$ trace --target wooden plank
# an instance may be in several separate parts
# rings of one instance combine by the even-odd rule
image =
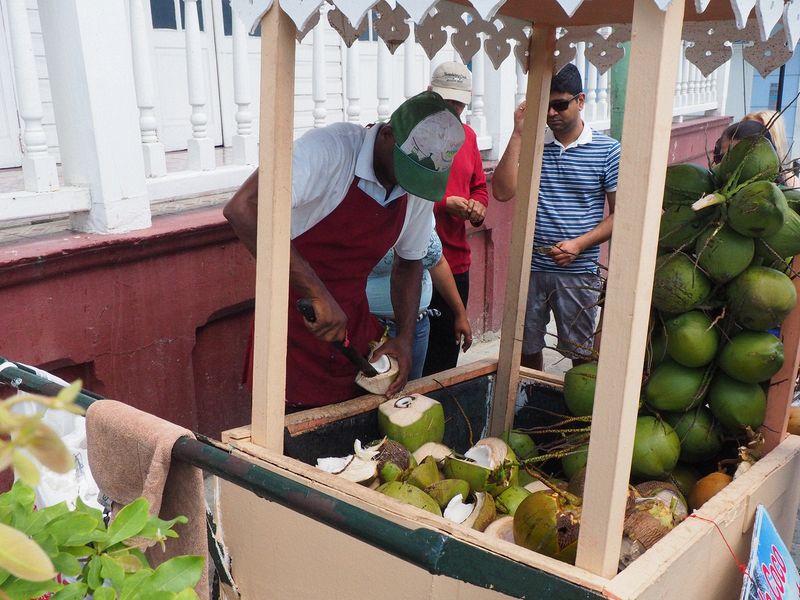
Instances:
[[[600,353],[581,527],[576,564],[599,575],[613,577],[617,569],[639,399],[660,216],[671,126],[674,86],[680,54],[683,2],[672,2],[664,12],[651,0],[636,0],[632,30],[631,56],[619,181],[604,319],[603,347]],[[647,100],[643,102],[642,91],[647,90]]]
[[[262,19],[261,47],[259,193],[255,321],[253,390],[252,399],[252,432],[254,442],[277,452],[282,452],[285,398],[287,331],[286,311],[288,303],[291,206],[291,191],[294,97],[295,28],[290,18],[276,5]]]
[[[563,387],[564,382],[564,378],[563,374],[553,374],[538,370],[524,367],[520,367],[519,370],[521,379],[530,379],[560,387]]]
[[[768,453],[779,444],[786,436],[790,405],[794,396],[796,378],[800,364],[800,301],[781,326],[781,336],[784,346],[784,364],[777,374],[772,378],[767,400],[767,408],[764,423],[760,430],[764,436],[765,442],[765,449]],[[795,257],[792,262],[792,268],[796,273],[800,268],[800,257]],[[795,277],[793,282],[799,298],[800,296],[800,278]]]
[[[336,421],[376,409],[387,400],[385,396],[370,394],[335,404],[303,411],[286,416],[285,423],[287,429],[292,436],[317,429]],[[403,390],[404,394],[423,394],[493,373],[497,370],[497,360],[487,359],[451,369],[409,382]]]
[[[512,238],[503,316],[497,378],[489,425],[489,435],[498,435],[512,426],[518,385],[523,332],[528,290],[539,186],[549,94],[554,65],[555,31],[552,27],[534,25],[530,46],[529,70],[526,95],[527,104],[519,168],[518,186],[512,224]]]
[[[790,435],[784,442],[705,504],[696,514],[705,520],[688,518],[610,582],[603,594],[610,598],[629,600],[659,600],[673,597],[668,591],[679,590],[674,596],[686,600],[697,600],[711,598],[738,598],[742,584],[742,575],[726,545],[727,541],[739,562],[746,562],[749,554],[754,512],[758,504],[764,504],[782,537],[787,543],[791,542],[800,496],[800,488],[796,484],[800,469],[800,437]],[[698,576],[698,567],[702,569],[702,576]]]

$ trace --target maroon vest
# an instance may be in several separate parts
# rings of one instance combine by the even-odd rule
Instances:
[[[407,195],[402,196],[384,207],[357,187],[359,178],[355,176],[344,199],[328,216],[291,242],[311,266],[341,307],[347,317],[347,330],[351,346],[364,356],[368,354],[369,342],[380,339],[383,330],[374,316],[370,314],[366,291],[368,274],[399,238],[406,215]],[[303,318],[296,308],[297,292],[289,288],[286,402],[291,405],[318,406],[343,401],[363,393],[354,382],[357,370],[332,344],[317,339],[305,327]]]

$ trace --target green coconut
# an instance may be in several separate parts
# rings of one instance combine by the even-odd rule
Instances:
[[[571,367],[564,375],[564,384],[563,393],[565,402],[568,409],[574,416],[590,416],[592,413],[598,362],[588,362]]]
[[[755,249],[754,239],[738,233],[730,227],[724,226],[720,228],[710,227],[698,237],[695,246],[695,253],[698,258],[698,264],[709,276],[713,280],[720,283],[724,283],[732,279],[746,269],[752,261]]]
[[[748,383],[756,383],[769,380],[784,364],[784,350],[783,343],[774,335],[767,332],[744,331],[737,334],[723,347],[717,362],[720,368],[729,376],[740,381]]]
[[[709,170],[695,164],[687,163],[667,166],[666,172],[663,204],[664,208],[675,206],[689,206],[703,196],[714,191],[716,185],[713,174]]]
[[[757,181],[746,186],[740,190],[729,199],[727,209],[727,222],[731,228],[742,235],[755,238],[762,238],[777,233],[783,225],[788,206],[784,196],[776,185],[770,181]]]
[[[738,324],[748,329],[762,331],[779,326],[795,306],[797,298],[795,287],[790,278],[781,272],[767,267],[754,266],[748,268],[727,286],[728,304]]]
[[[680,460],[690,463],[700,462],[715,459],[722,446],[722,436],[710,412],[705,407],[699,407],[694,410],[683,414],[665,414],[664,418],[673,428],[680,441]]]
[[[792,257],[800,253],[800,215],[791,209],[786,211],[783,226],[775,233],[757,240],[755,245],[757,255],[768,261],[788,257]]]
[[[712,289],[711,282],[700,270],[696,268],[691,258],[682,253],[667,255],[657,257],[652,298],[652,303],[658,310],[668,313],[682,313],[694,309],[707,299]]]
[[[509,430],[502,433],[500,437],[514,452],[517,458],[521,461],[538,456],[538,450],[536,444],[530,435],[522,431],[513,430]]]
[[[468,482],[472,492],[487,492],[494,496],[511,486],[518,484],[518,472],[517,459],[513,451],[501,438],[483,438],[466,452],[463,460],[453,456],[445,457],[443,465],[443,470],[446,478],[464,480]]]
[[[778,185],[784,195],[787,201],[788,207],[793,211],[800,214],[800,188],[789,187],[784,185]]]
[[[667,360],[658,366],[650,375],[644,389],[645,401],[649,407],[658,411],[684,412],[700,404],[704,396],[703,383],[705,375],[705,369],[687,367],[671,360]]]
[[[393,498],[401,502],[412,505],[442,517],[441,509],[435,500],[421,489],[409,484],[397,481],[392,481],[383,484],[377,488],[378,492]]]
[[[642,416],[637,419],[632,460],[631,473],[634,477],[645,479],[663,479],[667,477],[677,463],[680,453],[680,441],[677,435],[670,425],[662,420],[652,416]]]
[[[692,243],[707,225],[716,212],[712,211],[695,212],[690,206],[670,206],[663,211],[660,222],[658,247],[664,249],[675,249],[683,247]]]
[[[747,426],[754,430],[760,426],[763,422],[766,410],[766,395],[762,387],[756,383],[745,383],[732,378],[723,373],[718,372],[710,383],[708,395],[708,404],[712,413],[723,426],[732,431],[739,432]]]
[[[462,480],[452,479],[440,479],[423,490],[436,501],[440,508],[444,509],[453,497],[460,495],[464,501],[469,497],[470,490],[468,482]]]
[[[588,460],[588,444],[583,444],[572,451],[561,459],[561,466],[567,480],[571,480],[581,469],[585,468]]]
[[[688,465],[679,462],[675,467],[666,480],[675,485],[681,492],[686,499],[692,491],[695,485],[701,476],[700,472]]]
[[[666,343],[666,335],[663,326],[659,323],[655,323],[651,328],[648,336],[645,357],[645,366],[646,372],[650,372],[667,358]]]
[[[439,471],[437,463],[433,456],[428,456],[417,466],[411,470],[406,482],[419,488],[424,490],[441,479],[441,474]]]
[[[441,442],[444,435],[444,412],[440,402],[419,394],[413,394],[386,401],[378,407],[378,427],[381,434],[402,444],[412,453],[424,444],[430,442]]]
[[[516,544],[531,550],[571,564],[575,560],[581,513],[581,500],[568,492],[539,491],[532,494],[523,500],[517,508],[514,517],[514,540]]]
[[[723,158],[716,172],[718,178],[724,183],[731,185],[741,184],[750,180],[757,179],[771,181],[776,179],[781,169],[780,159],[770,141],[761,136],[741,140],[730,148]]]
[[[666,340],[666,351],[675,362],[687,367],[701,367],[711,363],[717,351],[719,343],[719,335],[710,318],[700,311],[690,311],[665,320]]]
[[[528,497],[531,493],[523,487],[517,486],[512,486],[500,493],[495,499],[496,508],[498,513],[514,515],[519,505],[524,499]]]

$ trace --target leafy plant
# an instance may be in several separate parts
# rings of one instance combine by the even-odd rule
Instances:
[[[174,526],[188,522],[183,515],[167,521],[149,515],[149,503],[141,497],[123,508],[107,527],[101,512],[84,504],[79,498],[73,511],[64,502],[36,511],[34,487],[39,481],[37,466],[21,450],[27,450],[46,467],[62,473],[72,469],[72,457],[56,433],[42,421],[42,413],[29,416],[12,413],[10,408],[19,402],[32,401],[46,408],[61,409],[78,414],[83,412],[74,402],[82,383],[77,381],[54,397],[23,395],[0,401],[0,470],[13,466],[19,479],[10,491],[0,494],[0,598],[25,600],[53,592],[52,600],[80,599],[92,595],[97,600],[185,600],[197,598],[193,588],[202,575],[205,559],[201,556],[176,556],[152,570],[142,550],[158,542],[163,550],[166,539],[177,537]]]

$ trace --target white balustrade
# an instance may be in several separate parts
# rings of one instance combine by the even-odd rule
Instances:
[[[189,102],[192,108],[190,120],[192,127],[192,137],[187,141],[188,151],[188,165],[190,170],[212,170],[216,167],[213,141],[208,137],[207,84],[203,58],[203,52],[198,15],[198,0],[185,0],[185,25]]]
[[[59,187],[55,159],[48,151],[47,138],[42,126],[43,112],[29,23],[25,0],[8,0],[7,6],[14,72],[18,101],[18,111],[23,123],[22,138],[23,151],[22,166],[25,190],[35,192],[53,191]]]
[[[327,99],[325,46],[325,26],[327,22],[325,4],[319,10],[321,16],[317,25],[313,28],[312,39],[312,98],[314,105],[313,113],[314,127],[318,128],[326,126],[327,112],[325,105]]]
[[[349,122],[359,123],[361,110],[360,103],[360,80],[359,76],[360,64],[360,41],[356,41],[346,50],[346,88],[347,102],[346,115]]]
[[[143,0],[130,0],[129,12],[134,80],[139,111],[139,124],[146,177],[158,177],[166,174],[166,162],[164,145],[160,143],[157,132],[157,121],[155,113],[155,96],[146,21]]]
[[[392,75],[391,70],[391,55],[385,43],[380,38],[377,42],[378,46],[377,53],[377,94],[378,98],[377,115],[377,120],[380,122],[387,121],[391,113],[390,100],[390,88]]]
[[[527,82],[527,76],[524,72],[522,66],[517,62],[515,62],[515,68],[516,84],[514,105],[515,107],[525,100],[526,96]]]
[[[235,9],[232,13],[232,42],[234,101],[237,106],[235,117],[237,128],[236,134],[232,136],[233,160],[235,164],[258,164],[258,153],[256,137],[253,132],[253,115],[250,105],[251,101],[249,75],[249,62],[247,42],[248,35],[244,23]]]
[[[487,121],[485,113],[485,105],[484,101],[485,89],[485,75],[484,68],[485,54],[482,48],[474,55],[472,62],[472,90],[471,113],[469,121],[471,127],[475,130],[478,140],[478,145],[479,149],[485,149],[486,146],[491,147],[491,139],[487,134]]]
[[[409,35],[404,44],[404,97],[407,99],[418,93],[420,89],[416,81],[416,56],[417,50],[415,38],[415,25],[412,19],[408,19],[404,22],[409,26]]]

